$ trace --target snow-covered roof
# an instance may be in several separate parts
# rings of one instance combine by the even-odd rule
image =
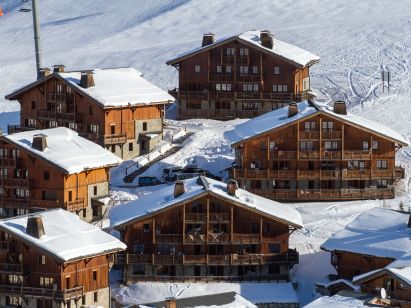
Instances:
[[[54,210],[44,211],[39,214],[42,218],[45,234],[39,239],[26,233],[27,220],[30,215],[20,216],[3,220],[0,220],[0,229],[23,241],[37,247],[43,251],[48,253],[60,261],[65,262],[84,258],[92,256],[110,253],[127,249],[126,245],[114,237],[94,226],[81,220],[78,216],[62,209],[56,209]]]
[[[253,194],[242,189],[237,189],[235,196],[231,195],[227,193],[227,184],[219,181],[204,177],[200,177],[184,180],[185,192],[178,197],[174,197],[174,185],[165,185],[160,189],[155,192],[123,205],[112,208],[109,213],[111,226],[116,227],[128,224],[135,221],[171,206],[178,204],[189,199],[196,198],[209,194],[224,198],[229,201],[233,201],[247,208],[252,209],[265,214],[276,220],[282,221],[298,228],[302,226],[302,221],[299,212],[290,206],[273,201]]]
[[[329,307],[336,308],[351,308],[370,307],[364,303],[364,301],[355,298],[342,296],[338,295],[335,295],[330,297],[328,296],[323,296],[304,306],[303,308],[331,308]]]
[[[411,228],[407,227],[409,215],[397,212],[392,210],[381,208],[375,208],[361,214],[355,220],[322,244],[321,248],[328,251],[340,251],[356,253],[366,255],[396,259],[411,251]]]
[[[7,140],[60,168],[69,174],[79,173],[88,169],[92,169],[116,165],[123,161],[121,159],[97,144],[79,136],[78,133],[65,127],[58,127],[49,129],[28,131],[2,136]],[[46,136],[47,147],[43,152],[32,147],[33,136],[41,134]]]
[[[288,106],[283,107],[254,118],[246,122],[236,125],[232,130],[225,132],[224,137],[233,145],[284,126],[317,113],[321,113],[338,119],[366,130],[370,131],[375,134],[392,140],[402,145],[407,146],[408,144],[408,139],[400,133],[381,124],[350,113],[346,115],[339,114],[334,112],[332,107],[316,102],[305,101],[300,103],[297,103],[298,113],[288,118]]]
[[[394,266],[393,268],[391,264],[386,267],[381,269],[374,270],[357,276],[353,277],[353,282],[356,283],[360,283],[380,276],[386,274],[396,277],[405,283],[409,286],[411,286],[411,268],[410,266],[401,268],[395,268]]]
[[[266,52],[282,57],[295,63],[300,66],[305,66],[319,61],[319,57],[303,49],[288,43],[279,40],[273,37],[273,48],[271,49],[263,46],[260,39],[261,30],[252,30],[236,35],[222,38],[209,45],[197,48],[181,54],[174,58],[167,61],[167,64],[173,64],[194,54],[202,52],[221,45],[233,40],[236,40],[256,47]]]
[[[81,72],[69,72],[55,73],[74,86],[78,89],[94,99],[105,107],[116,107],[132,105],[163,103],[165,102],[174,101],[174,98],[165,91],[142,77],[142,74],[133,68],[114,68],[110,69],[95,69],[91,71],[93,75],[94,82],[94,86],[87,88],[80,87]]]

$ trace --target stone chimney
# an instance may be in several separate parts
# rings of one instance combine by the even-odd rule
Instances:
[[[31,236],[39,239],[46,234],[45,233],[42,217],[41,215],[36,215],[34,216],[29,216],[27,221],[26,232],[27,234]]]
[[[185,192],[184,182],[180,180],[179,180],[175,182],[174,195],[175,198],[181,195]]]
[[[57,65],[54,65],[53,72],[54,73],[63,73],[65,69],[65,66],[61,64]]]
[[[202,43],[202,47],[213,44],[214,42],[214,34],[212,33],[207,33],[203,35]]]
[[[334,104],[333,111],[334,113],[343,115],[347,115],[347,110],[346,103],[343,101],[336,101]]]
[[[273,47],[273,39],[270,31],[266,30],[262,30],[260,34],[260,39],[262,46],[267,48],[272,49]]]
[[[95,86],[94,81],[93,73],[90,69],[89,71],[82,71],[81,74],[80,86],[84,88],[87,88]]]
[[[227,184],[227,193],[232,196],[235,196],[235,193],[238,188],[238,182],[235,180],[231,179]]]
[[[32,144],[32,148],[33,148],[39,151],[44,151],[47,147],[47,136],[43,134],[37,134],[33,136]]]
[[[297,113],[298,115],[298,108],[296,103],[294,102],[293,102],[289,104],[288,111],[288,116],[289,118],[295,116]]]
[[[169,297],[165,299],[166,307],[167,308],[176,308],[176,299],[173,297]]]
[[[40,68],[39,73],[39,78],[44,78],[51,74],[51,70],[48,68]]]

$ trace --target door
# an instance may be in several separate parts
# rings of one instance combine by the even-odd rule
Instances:
[[[110,126],[110,134],[114,135],[115,133],[115,125],[113,124],[111,125]]]

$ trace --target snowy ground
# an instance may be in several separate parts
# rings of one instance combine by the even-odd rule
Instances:
[[[201,37],[204,32],[213,31],[217,38],[252,29],[270,29],[276,37],[306,49],[321,56],[320,63],[312,68],[312,86],[325,102],[337,99],[347,100],[352,112],[387,125],[411,137],[411,108],[409,108],[411,83],[410,65],[411,55],[411,19],[410,0],[323,1],[319,0],[259,0],[255,1],[239,0],[172,0],[126,0],[118,1],[44,0],[40,2],[41,35],[43,50],[43,67],[63,63],[69,69],[102,68],[120,66],[132,66],[144,73],[146,78],[164,88],[176,87],[176,70],[165,65],[166,60],[201,43]],[[326,274],[333,272],[327,253],[318,251],[322,242],[365,210],[377,206],[397,208],[402,200],[406,208],[411,207],[410,198],[411,184],[410,180],[411,150],[407,148],[398,152],[398,160],[407,170],[407,179],[399,183],[397,198],[383,202],[379,201],[301,204],[294,205],[302,215],[306,227],[292,235],[291,242],[301,253],[300,264],[293,269],[293,278],[299,282],[298,294],[303,305],[312,299],[314,282],[325,278]],[[18,104],[6,101],[4,95],[35,78],[32,32],[30,14],[18,13],[19,0],[0,0],[5,15],[0,18],[0,127],[4,130],[7,124],[19,123]],[[186,143],[184,149],[149,169],[146,174],[159,176],[163,167],[169,165],[184,165],[193,161],[215,173],[229,167],[233,154],[221,135],[232,125],[241,121],[222,122],[206,120],[194,120],[181,122],[172,121],[170,130],[176,130],[185,126],[197,132]],[[120,203],[154,191],[159,188],[142,189],[113,187],[113,195]],[[383,69],[391,72],[390,93],[383,93],[380,75]],[[115,180],[123,175],[118,173]]]

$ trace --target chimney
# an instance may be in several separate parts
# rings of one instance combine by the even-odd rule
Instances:
[[[31,236],[39,239],[43,236],[45,235],[45,234],[42,217],[43,216],[37,215],[33,216],[29,216],[27,220],[26,233]]]
[[[185,192],[184,182],[180,180],[179,180],[175,182],[174,195],[175,198],[181,195]]]
[[[33,148],[39,151],[44,151],[47,147],[47,136],[43,134],[37,134],[33,136],[32,144],[32,148]]]
[[[227,184],[227,193],[232,196],[235,196],[235,193],[238,188],[238,182],[235,180],[231,179]]]
[[[84,88],[87,88],[95,86],[94,81],[93,74],[91,70],[87,70],[89,71],[82,71],[81,74],[80,86]]]
[[[336,101],[334,104],[333,112],[337,114],[346,115],[347,115],[347,111],[346,104],[344,101]]]
[[[167,308],[176,308],[176,299],[173,297],[169,297],[165,299],[166,307]]]
[[[63,73],[65,68],[65,66],[61,64],[57,65],[54,65],[53,72],[54,73]]]
[[[289,104],[288,109],[288,118],[292,117],[297,114],[298,114],[298,108],[296,103],[294,102],[293,102]]]
[[[207,33],[203,35],[202,46],[202,47],[213,44],[214,42],[214,34],[212,33]]]
[[[270,31],[266,30],[262,30],[260,34],[260,39],[262,46],[267,48],[272,49],[273,47],[273,39]]]
[[[40,68],[39,73],[39,78],[44,78],[51,74],[51,70],[48,68]]]

